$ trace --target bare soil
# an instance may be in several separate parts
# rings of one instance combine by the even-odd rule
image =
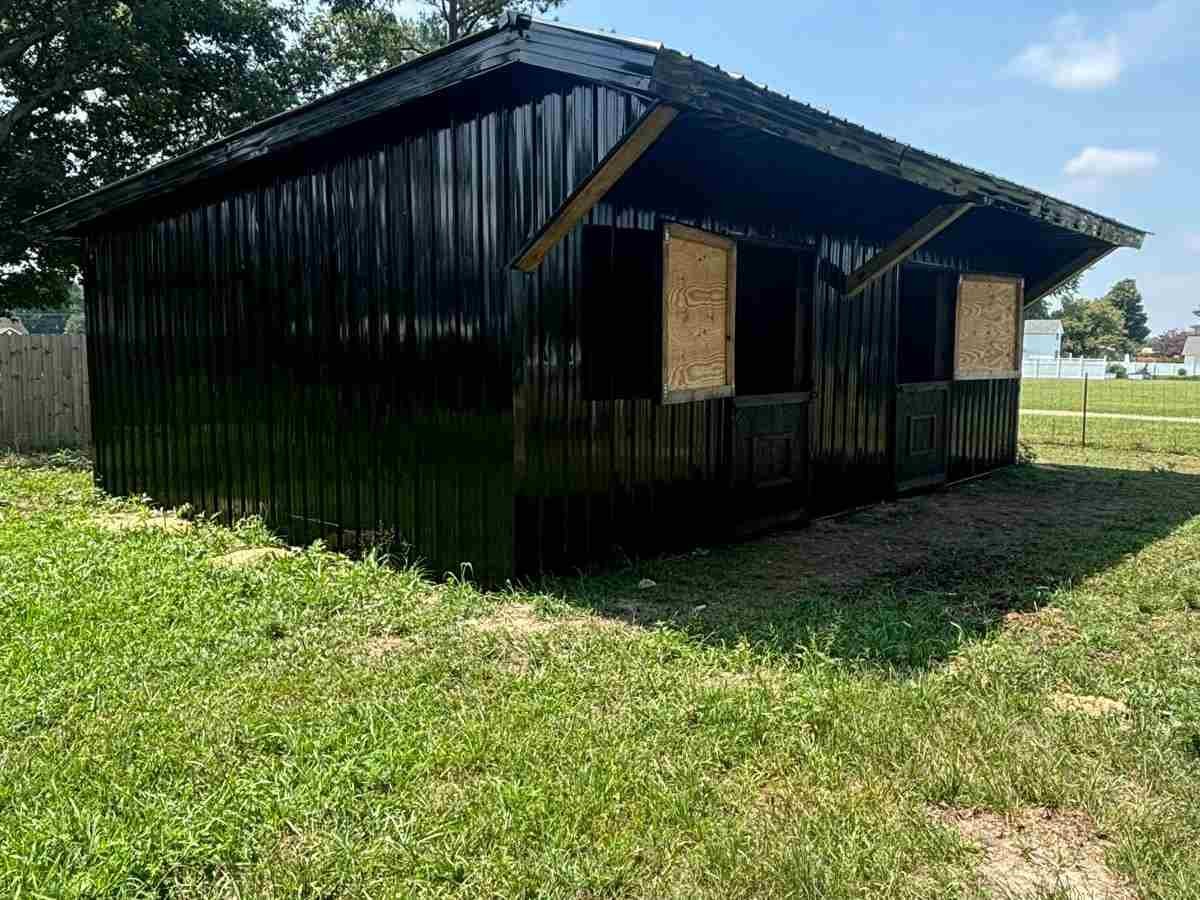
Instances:
[[[1055,693],[1050,696],[1050,708],[1055,711],[1081,714],[1093,717],[1099,717],[1112,715],[1119,716],[1128,715],[1130,711],[1128,706],[1121,701],[1101,696],[1078,695],[1067,693]]]
[[[105,513],[96,519],[96,523],[103,529],[117,533],[140,529],[159,528],[172,533],[182,533],[193,527],[190,522],[172,513],[155,512],[150,515],[134,512]]]
[[[256,547],[237,550],[223,555],[211,558],[208,563],[216,568],[242,568],[251,567],[263,562],[267,562],[289,556],[291,552],[286,549],[277,547]]]
[[[1026,485],[1002,487],[987,479],[938,492],[914,496],[861,509],[848,514],[814,521],[807,528],[767,535],[760,543],[787,549],[765,578],[782,583],[793,583],[798,579],[816,579],[836,590],[845,590],[872,578],[904,576],[946,559],[1018,553],[1036,531],[1061,527],[1064,499],[1070,496],[1075,479],[1090,492],[1087,511],[1094,526],[1106,519],[1118,524],[1122,516],[1133,511],[1134,502],[1117,495],[1097,501],[1094,488],[1069,467],[1062,469],[1062,482],[1052,491]]]
[[[941,808],[931,811],[934,818],[957,831],[963,839],[979,847],[983,855],[976,872],[980,887],[992,896],[1009,900],[1034,900],[1055,892],[1073,900],[1136,900],[1137,895],[1125,880],[1107,866],[1104,855],[1109,843],[1086,814],[1081,812],[1032,808],[1005,815],[976,809]]]
[[[612,623],[594,616],[575,615],[564,617],[545,618],[539,615],[533,605],[525,603],[504,605],[489,616],[473,620],[469,624],[474,630],[486,633],[501,633],[511,637],[524,637],[542,634],[569,628],[598,628],[611,627]]]

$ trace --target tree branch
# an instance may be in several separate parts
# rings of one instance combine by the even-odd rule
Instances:
[[[32,46],[45,38],[52,36],[55,32],[54,28],[46,27],[29,33],[12,41],[0,49],[0,66],[6,66],[15,62]]]
[[[65,90],[74,72],[64,69],[57,74],[52,82],[26,99],[19,102],[0,118],[0,149],[4,148],[11,136],[13,130],[19,122],[30,115],[49,99]],[[73,92],[73,96],[77,96],[79,92]]]

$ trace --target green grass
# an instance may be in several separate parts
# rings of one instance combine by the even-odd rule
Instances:
[[[1164,379],[1146,380],[1105,379],[1088,381],[1088,412],[1200,418],[1200,381]],[[1083,381],[1079,379],[1025,379],[1021,386],[1021,407],[1028,409],[1082,411]]]
[[[1156,452],[1171,454],[1200,455],[1200,419],[1195,423],[1150,421],[1088,417],[1086,425],[1086,443],[1091,448],[1124,451]],[[1024,414],[1020,420],[1020,437],[1032,443],[1080,446],[1083,440],[1083,422],[1081,417],[1048,416]]]
[[[82,466],[0,462],[0,881],[14,897],[968,897],[977,854],[927,814],[931,803],[1005,810],[1035,805],[1086,810],[1112,842],[1106,860],[1147,898],[1194,898],[1200,885],[1200,467],[1194,459],[1043,450],[1043,463],[774,539],[487,595],[461,583],[436,584],[372,558],[353,563],[315,547],[252,569],[214,569],[211,557],[271,540],[253,521],[231,531],[202,524],[186,533],[105,530],[96,523],[111,510],[138,508],[99,496]],[[1048,711],[1052,691],[1111,696],[1132,708],[1127,723]],[[538,626],[518,635],[477,625],[528,603]]]

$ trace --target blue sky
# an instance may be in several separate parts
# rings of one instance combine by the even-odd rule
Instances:
[[[1153,232],[1142,251],[1119,250],[1085,277],[1084,293],[1099,296],[1118,278],[1137,278],[1154,331],[1200,322],[1190,314],[1200,301],[1200,0],[1123,5],[1106,3],[1000,7],[990,5],[905,2],[862,4],[808,0],[730,3],[713,0],[569,0],[555,15],[563,22],[657,40],[905,142],[987,170]]]

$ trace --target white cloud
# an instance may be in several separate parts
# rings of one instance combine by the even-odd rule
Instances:
[[[1087,20],[1075,14],[1061,16],[1052,22],[1048,37],[1030,44],[1009,63],[1010,71],[1035,81],[1064,90],[1084,90],[1101,88],[1115,83],[1130,66],[1167,57],[1177,49],[1195,20],[1191,7],[1182,10],[1177,0],[1163,0],[1153,6],[1128,12],[1106,28],[1092,28]]]
[[[1145,150],[1116,149],[1088,146],[1064,165],[1064,173],[1070,177],[1084,179],[1101,179],[1124,176],[1145,174],[1154,170],[1160,164],[1157,152]]]
[[[1183,243],[1185,248],[1190,252],[1200,254],[1200,231],[1187,232],[1183,236]]]
[[[1101,39],[1091,39],[1083,37],[1061,37],[1053,42],[1032,44],[1013,60],[1011,65],[1013,70],[1033,80],[1048,84],[1059,89],[1086,89],[1107,86],[1118,79],[1125,65],[1118,38],[1114,35],[1109,35]]]

